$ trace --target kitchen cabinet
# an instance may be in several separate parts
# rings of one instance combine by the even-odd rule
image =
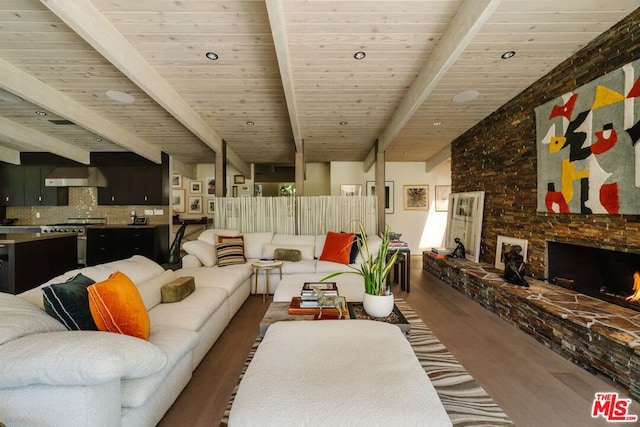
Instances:
[[[135,255],[141,255],[160,263],[164,262],[168,255],[168,225],[159,225],[157,226],[120,226],[88,227],[86,232],[87,242],[87,265],[90,266],[121,259],[125,259]]]
[[[53,170],[55,166],[24,166],[24,206],[53,206],[68,205],[68,189],[64,187],[49,187],[45,186],[45,179]]]
[[[4,206],[55,206],[68,204],[68,189],[60,187],[46,187],[44,184],[45,177],[53,170],[54,166],[22,166],[5,164],[0,167],[0,203]]]
[[[5,292],[13,294],[18,294],[38,286],[63,273],[77,268],[77,236],[73,233],[61,233],[54,235],[48,235],[25,233],[18,234],[0,234],[0,292]]]
[[[168,156],[163,152],[163,164],[157,165],[131,153],[92,153],[92,164],[98,167],[107,180],[107,186],[98,188],[98,205],[168,205],[169,181]]]

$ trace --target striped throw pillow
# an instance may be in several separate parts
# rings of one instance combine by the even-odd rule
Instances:
[[[225,266],[245,263],[246,259],[244,253],[244,242],[242,237],[222,237],[216,246],[216,250],[218,259],[218,265],[222,267]]]

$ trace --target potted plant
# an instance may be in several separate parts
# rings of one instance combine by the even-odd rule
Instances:
[[[364,281],[365,293],[363,299],[363,308],[371,317],[383,317],[389,315],[393,309],[394,303],[393,295],[387,287],[386,282],[386,278],[396,261],[398,255],[398,251],[393,251],[390,255],[388,250],[390,235],[390,228],[386,226],[382,238],[381,246],[375,257],[371,250],[363,225],[360,222],[358,225],[360,236],[355,238],[358,248],[363,260],[361,264],[357,267],[350,265],[348,266],[354,271],[345,271],[332,273],[321,280],[324,281],[345,273],[350,274],[356,274],[362,276]]]

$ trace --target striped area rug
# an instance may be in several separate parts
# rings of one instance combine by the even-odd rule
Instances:
[[[404,300],[396,299],[396,304],[411,325],[409,341],[418,359],[431,380],[454,426],[511,426],[515,425],[478,383],[453,356]],[[226,427],[230,410],[240,381],[261,341],[258,337],[249,354],[235,389],[231,397],[220,425]]]

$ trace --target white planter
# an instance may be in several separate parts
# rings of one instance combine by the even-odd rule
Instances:
[[[373,317],[383,317],[388,316],[392,312],[394,305],[394,298],[393,294],[380,296],[367,294],[365,292],[363,299],[363,307],[366,313]]]

